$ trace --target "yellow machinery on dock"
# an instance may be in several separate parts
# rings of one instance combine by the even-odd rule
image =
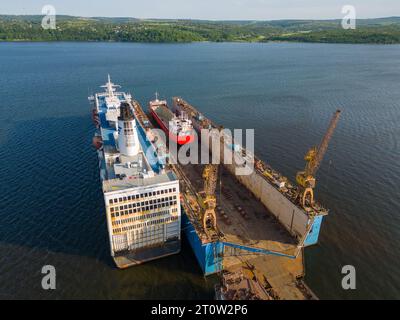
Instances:
[[[341,114],[341,110],[337,110],[334,114],[332,118],[327,131],[319,147],[314,146],[309,150],[305,156],[306,166],[304,171],[298,172],[296,176],[296,180],[299,185],[301,189],[299,194],[300,200],[301,205],[305,208],[307,207],[307,200],[311,207],[314,203],[314,194],[313,190],[316,184],[316,180],[315,176],[318,169],[327,150],[330,141],[338,122],[339,118]]]

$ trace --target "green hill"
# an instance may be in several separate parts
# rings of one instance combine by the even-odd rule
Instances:
[[[368,43],[389,44],[400,43],[400,18],[396,17],[373,19],[357,20],[357,30],[342,30],[340,20],[290,20],[268,21],[226,21],[149,19],[145,20],[125,17],[117,18],[95,17],[88,18],[61,15],[57,17],[57,28],[53,30],[44,30],[41,26],[42,16],[34,15],[20,16],[0,15],[0,41],[104,41],[149,42],[188,42],[203,41],[224,42],[231,41],[252,42],[285,41],[337,43]]]

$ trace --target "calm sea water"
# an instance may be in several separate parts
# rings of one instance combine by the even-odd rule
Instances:
[[[110,258],[96,156],[91,146],[93,131],[87,97],[106,81],[107,74],[125,90],[130,92],[145,106],[156,90],[164,97],[183,96],[217,122],[232,128],[254,128],[256,132],[256,153],[291,179],[304,166],[303,155],[310,146],[319,142],[334,111],[339,107],[345,111],[318,175],[317,198],[331,210],[323,225],[319,245],[306,250],[307,282],[320,298],[400,298],[400,206],[399,191],[400,169],[400,46],[388,46],[296,44],[191,44],[178,45],[98,43],[0,43],[0,298],[212,298],[215,279],[203,277],[188,244],[184,241],[182,254],[122,271],[116,270]],[[41,267],[47,263],[57,268],[57,290],[50,292],[41,290]],[[344,292],[341,287],[341,268],[345,265],[355,265],[357,272],[357,290]]]

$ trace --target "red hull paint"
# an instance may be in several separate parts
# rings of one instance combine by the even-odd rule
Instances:
[[[158,116],[154,111],[155,110],[151,109],[151,113],[153,117],[156,121],[162,130],[168,135],[169,139],[178,144],[178,145],[182,145],[190,143],[194,141],[194,135],[189,135],[181,137],[170,133],[169,130],[166,125]]]

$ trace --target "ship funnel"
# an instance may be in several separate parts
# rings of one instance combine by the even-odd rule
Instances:
[[[123,102],[120,107],[120,115],[118,118],[118,144],[120,153],[127,156],[133,156],[139,153],[140,149],[137,131],[136,121],[133,112],[132,108],[129,103]]]

